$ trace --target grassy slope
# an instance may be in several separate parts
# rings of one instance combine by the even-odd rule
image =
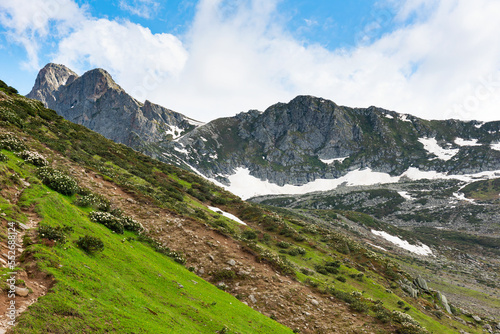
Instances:
[[[19,159],[5,151],[10,159],[7,163],[0,163],[0,168],[9,174],[13,172],[31,181],[31,186],[23,192],[18,205],[25,208],[34,205],[42,223],[54,226],[70,225],[74,230],[67,243],[52,248],[39,244],[29,245],[24,256],[28,261],[35,260],[40,270],[52,275],[57,282],[52,291],[32,306],[21,318],[13,333],[101,333],[108,332],[131,333],[213,333],[227,327],[227,333],[290,333],[290,330],[241,303],[237,299],[208,283],[167,257],[154,251],[151,247],[136,240],[136,235],[130,232],[119,236],[103,226],[89,221],[85,211],[71,204],[73,198],[58,194],[36,181],[32,166],[26,164],[19,166]],[[78,248],[73,242],[85,233],[104,240],[106,250],[95,255],[89,255]]]

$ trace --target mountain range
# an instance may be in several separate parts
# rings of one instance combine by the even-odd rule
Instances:
[[[300,193],[332,189],[341,184],[355,185],[396,182],[402,178],[417,179],[466,176],[471,180],[478,177],[493,177],[500,171],[500,121],[490,122],[450,120],[428,120],[375,107],[355,108],[340,106],[331,101],[311,96],[299,96],[287,103],[277,103],[263,111],[251,110],[232,117],[220,118],[204,124],[173,111],[147,101],[143,104],[129,95],[102,69],[91,70],[80,77],[63,65],[48,64],[39,73],[32,91],[26,96],[42,101],[46,107],[53,109],[68,120],[85,126],[117,142],[125,144],[160,160],[194,171],[222,185],[244,198],[267,194]],[[254,185],[252,192],[244,185],[252,181]]]

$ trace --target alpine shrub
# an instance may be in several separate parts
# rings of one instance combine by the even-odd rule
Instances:
[[[104,247],[104,243],[99,238],[88,235],[79,238],[76,242],[77,246],[83,250],[88,253],[92,253],[96,252],[103,251]]]
[[[101,195],[92,193],[83,196],[79,196],[74,202],[75,205],[82,207],[92,207],[98,210],[103,211],[109,211],[111,202]]]
[[[48,162],[44,156],[39,153],[35,151],[31,151],[25,150],[18,154],[21,158],[25,160],[25,162],[33,164],[35,166],[40,167],[47,166]]]
[[[13,135],[9,133],[10,134],[2,134],[0,137],[0,149],[5,149],[13,152],[17,152],[22,151],[27,149],[26,145],[16,137]]]
[[[54,240],[52,241],[58,242],[62,244],[66,243],[67,239],[66,234],[68,234],[74,230],[70,227],[69,226],[59,227],[54,227],[47,225],[39,225],[38,230],[38,235],[43,239]]]
[[[66,175],[61,172],[50,167],[45,166],[38,168],[37,174],[41,181],[50,188],[64,195],[70,196],[76,193],[79,188],[77,182],[72,178]]]
[[[141,224],[130,217],[126,216],[125,217],[119,218],[119,219],[125,230],[131,231],[134,232],[138,232],[143,230],[143,228],[142,224]]]
[[[116,217],[109,213],[105,212],[94,211],[89,214],[89,217],[91,221],[101,224],[105,226],[109,229],[119,234],[123,234],[124,230],[124,227],[122,223],[119,218]]]

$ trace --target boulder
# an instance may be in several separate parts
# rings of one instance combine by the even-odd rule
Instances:
[[[472,317],[476,322],[480,322],[481,320],[481,318],[479,316],[475,315],[472,316]]]
[[[406,292],[413,298],[417,298],[418,294],[418,290],[414,288],[409,284],[405,284],[404,282],[400,281],[400,285],[402,290]]]
[[[20,287],[16,287],[15,291],[16,295],[23,297],[24,297],[28,296],[29,292],[29,289]]]
[[[491,333],[493,330],[492,326],[488,324],[487,324],[483,326],[483,330],[484,329]]]
[[[442,294],[442,293],[438,291],[437,294],[438,294],[438,298],[440,301],[442,305],[449,314],[452,314],[451,309],[447,301],[447,300],[446,296]]]
[[[426,281],[420,276],[418,276],[414,281],[415,286],[424,291],[429,291],[429,289]]]

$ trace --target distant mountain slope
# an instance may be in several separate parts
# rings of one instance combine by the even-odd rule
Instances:
[[[309,191],[330,189],[336,185],[322,185],[319,180],[337,179],[355,171],[364,170],[352,183],[362,184],[371,178],[375,182],[395,182],[389,178],[404,175],[413,178],[433,178],[437,173],[460,175],[500,170],[500,122],[483,123],[476,121],[465,122],[456,120],[430,121],[374,107],[364,109],[343,107],[324,99],[308,96],[299,96],[288,103],[279,103],[270,107],[264,112],[252,111],[228,118],[217,119],[188,133],[172,144],[185,161],[202,173],[228,185],[239,182],[242,177],[248,182],[252,182],[250,175],[254,177],[252,185],[258,188],[260,179],[274,184],[260,184],[264,189],[259,193],[297,193]],[[290,187],[281,190],[278,186],[292,185],[297,186],[305,185],[317,180],[316,186],[304,187],[303,191]],[[352,177],[337,183],[350,182]],[[234,189],[237,194],[242,189]],[[369,171],[385,174],[374,174]]]
[[[126,93],[112,78],[105,70],[95,69],[87,72],[80,77],[75,73],[63,65],[47,64],[38,74],[34,87],[27,97],[42,101],[46,107],[54,110],[66,119],[95,131],[116,142],[147,151],[145,147],[150,143],[160,143],[171,140],[201,124],[183,115],[147,101],[143,104]]]

